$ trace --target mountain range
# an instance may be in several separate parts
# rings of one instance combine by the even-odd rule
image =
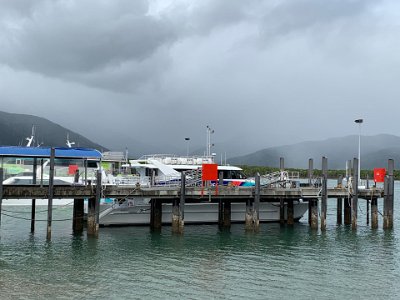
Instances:
[[[328,157],[328,169],[344,169],[346,161],[358,156],[358,135],[342,137],[332,138],[320,141],[310,141],[287,145],[267,148],[246,155],[229,158],[226,162],[236,165],[245,165],[279,167],[280,156],[285,159],[285,167],[292,168],[308,168],[308,158],[314,158],[314,168],[321,168],[322,156]],[[116,149],[111,145],[109,140],[102,142],[109,147],[98,144],[79,134],[46,119],[31,115],[0,112],[0,145],[26,145],[26,138],[31,135],[32,127],[36,127],[35,141],[34,145],[65,147],[68,134],[69,140],[75,142],[75,146],[93,148],[103,151],[110,150],[124,150],[128,145],[123,145],[124,139],[120,136],[114,136]],[[361,169],[372,169],[376,167],[387,167],[387,161],[390,157],[395,160],[395,167],[400,161],[400,137],[386,134],[361,137]],[[140,144],[140,154],[134,151],[130,152],[132,158],[143,154],[160,153],[159,149],[163,149],[162,145],[158,145],[158,149]],[[204,149],[199,149],[197,154],[201,154]]]
[[[31,115],[9,113],[0,111],[0,145],[15,146],[28,144],[26,138],[31,136],[33,130],[35,130],[35,140],[32,145],[33,146],[66,147],[67,136],[69,136],[69,140],[75,142],[74,146],[92,148],[105,151],[109,149],[91,141],[87,138],[79,134],[59,125],[44,118]]]
[[[319,141],[311,141],[276,147],[272,147],[242,156],[232,158],[227,161],[231,164],[279,167],[280,157],[284,157],[284,163],[285,167],[298,168],[308,168],[308,159],[313,158],[315,168],[321,168],[322,156],[328,157],[328,169],[345,169],[346,161],[358,157],[358,136],[352,135],[350,136],[340,137]],[[387,167],[388,159],[394,159],[396,165],[400,160],[400,137],[386,134],[371,136],[361,136],[361,169],[371,169],[381,167]]]

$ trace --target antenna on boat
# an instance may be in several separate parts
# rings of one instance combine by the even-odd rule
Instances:
[[[73,144],[74,146],[75,142],[70,142],[69,137],[69,133],[67,133],[67,137],[66,144],[68,148],[71,148]]]
[[[35,135],[35,125],[32,125],[32,127],[31,136],[26,138],[26,139],[28,142],[26,146],[27,147],[32,147],[30,146],[34,145]]]

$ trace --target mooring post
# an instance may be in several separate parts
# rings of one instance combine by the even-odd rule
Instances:
[[[36,199],[33,198],[32,200],[31,207],[31,233],[34,233],[35,227],[35,223],[36,205]],[[37,158],[34,158],[33,161],[33,173],[32,184],[35,185],[36,185],[37,181]]]
[[[48,203],[47,227],[47,240],[51,240],[51,236],[52,216],[53,196],[54,194],[54,178],[55,158],[55,148],[52,147],[50,153],[50,165],[49,182]]]
[[[182,172],[181,175],[181,180],[183,183],[181,186],[180,205],[179,209],[180,213],[179,222],[179,230],[182,234],[183,233],[184,225],[184,216],[186,197],[186,176],[184,172]],[[161,212],[161,207],[160,210]]]
[[[246,201],[246,205],[245,222],[245,229],[248,230],[252,230],[253,228],[252,223],[253,219],[252,206],[251,199],[247,199]]]
[[[225,228],[229,228],[231,225],[231,200],[227,200],[226,198],[223,203],[223,225]]]
[[[394,160],[389,158],[388,163],[388,174],[385,178],[384,186],[385,190],[384,205],[384,213],[383,228],[386,229],[392,229],[393,227],[393,220],[394,198]]]
[[[322,157],[322,182],[321,201],[321,230],[326,230],[326,226],[327,206],[327,159],[326,157]]]
[[[153,198],[151,201],[150,221],[150,226],[151,230],[153,230],[157,231],[161,230],[162,224],[162,201],[161,199]]]
[[[352,217],[351,216],[351,197],[350,192],[344,199],[344,224],[346,225],[350,225]],[[351,160],[347,160],[346,163],[346,187],[349,191],[350,189],[350,181],[351,173],[352,165],[351,167],[352,162]]]
[[[224,206],[222,198],[219,198],[218,205],[218,224],[219,228],[222,228],[224,223]],[[220,187],[220,189],[223,185],[223,173],[221,172],[219,172],[219,178],[218,183]]]
[[[82,199],[74,199],[73,212],[73,233],[80,233],[83,231],[83,227],[84,207],[84,200]],[[79,182],[79,170],[76,170],[74,177],[74,182],[75,184]]]
[[[357,227],[358,204],[358,180],[359,182],[358,173],[358,158],[354,158],[353,163],[353,192],[351,204],[352,222],[352,229],[356,229]]]
[[[95,207],[96,199],[95,197],[91,197],[88,199],[88,203],[87,222],[87,235],[90,236],[95,235]]]
[[[283,225],[285,224],[285,202],[283,197],[280,197],[280,224]]]
[[[3,176],[4,176],[3,172],[4,172],[2,167],[0,167],[0,227],[1,225],[2,208],[3,191]]]
[[[342,220],[343,204],[343,199],[340,197],[338,197],[337,200],[337,224],[340,225],[342,224]],[[342,188],[343,175],[339,175],[337,187],[340,188]]]
[[[180,216],[179,207],[179,200],[178,198],[174,198],[172,201],[172,215],[171,226],[172,232],[176,233],[179,232],[179,220]]]
[[[312,185],[313,171],[313,160],[311,157],[309,160],[308,176],[308,184],[311,188]]]
[[[311,204],[311,212],[310,217],[311,215],[311,221],[310,223],[311,229],[318,229],[318,199],[314,198],[309,200]]]
[[[294,203],[293,199],[288,199],[287,202],[287,224],[290,225],[294,225]]]
[[[373,229],[377,229],[378,227],[378,201],[377,197],[373,197],[371,201],[371,228]]]
[[[255,177],[255,196],[253,206],[253,226],[255,231],[258,231],[259,229],[259,219],[260,199],[260,175],[258,172]]]
[[[100,204],[102,179],[101,178],[101,170],[98,170],[96,175],[96,186],[95,197],[93,197],[89,198],[88,203],[87,225],[87,235],[93,236],[97,236],[98,235],[99,227],[99,208]]]

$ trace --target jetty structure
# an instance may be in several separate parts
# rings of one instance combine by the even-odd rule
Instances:
[[[308,219],[311,229],[326,230],[327,210],[328,202],[337,204],[337,224],[350,225],[353,229],[357,228],[359,200],[365,200],[368,208],[367,221],[373,229],[378,227],[378,200],[383,198],[383,228],[389,229],[393,228],[394,198],[394,161],[389,158],[387,172],[382,177],[384,184],[382,188],[368,183],[362,189],[359,185],[357,157],[347,162],[346,175],[339,178],[335,187],[328,187],[328,158],[322,157],[322,177],[314,177],[313,159],[309,159],[308,177],[304,183],[290,184],[282,181],[272,185],[262,183],[263,176],[256,174],[254,186],[236,186],[212,184],[206,179],[201,186],[191,184],[185,172],[181,172],[181,180],[175,185],[151,185],[147,186],[133,185],[106,185],[102,183],[102,168],[97,169],[95,174],[88,174],[89,164],[95,162],[101,165],[102,155],[97,150],[80,148],[39,148],[17,147],[0,147],[0,178],[5,178],[4,166],[7,161],[24,159],[32,161],[32,172],[26,176],[31,176],[32,181],[27,184],[4,184],[0,179],[0,218],[2,199],[32,199],[31,229],[33,233],[35,226],[35,199],[48,199],[47,230],[47,238],[51,240],[52,215],[53,203],[59,199],[74,199],[72,225],[73,233],[82,233],[84,229],[84,200],[88,200],[88,208],[86,222],[88,236],[98,236],[99,230],[100,198],[125,199],[123,198],[151,198],[150,227],[158,231],[162,226],[162,212],[163,204],[168,203],[172,205],[172,232],[183,233],[185,221],[185,208],[194,203],[205,202],[218,203],[218,223],[221,228],[229,228],[231,224],[231,203],[245,203],[246,209],[243,219],[247,231],[258,231],[260,222],[259,209],[261,201],[278,203],[280,210],[280,224],[294,225],[294,215],[293,202],[298,201],[308,202]],[[63,184],[57,184],[55,170],[59,163],[67,170],[73,180]],[[49,160],[48,175],[47,179],[43,174],[43,160]],[[284,159],[280,158],[280,170],[284,171]],[[223,182],[222,175],[217,173],[219,183]]]

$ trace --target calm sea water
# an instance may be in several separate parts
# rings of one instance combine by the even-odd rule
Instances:
[[[336,226],[336,206],[333,201],[328,202],[328,227],[325,232],[309,230],[307,216],[293,227],[281,226],[277,224],[262,224],[259,233],[246,233],[242,224],[233,225],[229,231],[219,231],[217,225],[186,226],[183,236],[171,234],[171,227],[164,227],[160,233],[153,233],[146,227],[101,228],[98,238],[87,238],[86,232],[80,236],[72,236],[71,221],[54,222],[51,242],[46,241],[46,222],[37,222],[35,235],[30,234],[30,221],[19,220],[3,215],[0,233],[0,299],[154,299],[315,299],[400,299],[400,214],[396,211],[400,197],[400,183],[395,183],[395,228],[392,232],[382,230],[382,216],[378,230],[372,230],[366,225],[365,204],[360,201],[359,226],[356,232],[345,226]],[[5,213],[15,216],[29,217],[30,207],[18,207],[4,206]],[[53,213],[53,219],[64,219],[72,216],[72,207],[56,207]],[[46,219],[46,211],[37,213],[37,218]],[[378,207],[382,213],[382,200]],[[38,211],[46,208],[38,206]]]

